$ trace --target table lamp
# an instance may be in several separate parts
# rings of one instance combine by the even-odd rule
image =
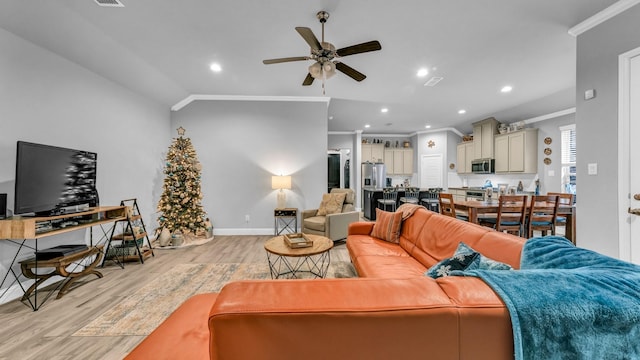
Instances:
[[[286,197],[285,193],[282,189],[291,189],[291,176],[272,176],[272,189],[278,189],[280,190],[277,195],[277,207],[275,208],[281,209],[286,207]]]

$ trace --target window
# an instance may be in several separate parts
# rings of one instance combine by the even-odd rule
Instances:
[[[562,192],[576,194],[576,139],[575,124],[560,127],[561,137],[561,158],[562,174],[561,178]]]

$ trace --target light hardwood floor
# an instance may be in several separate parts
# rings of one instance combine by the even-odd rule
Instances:
[[[89,276],[70,292],[56,301],[55,294],[35,313],[31,308],[18,301],[13,301],[0,306],[0,360],[55,359],[121,359],[142,340],[143,336],[87,337],[75,337],[71,335],[101,314],[111,306],[146,284],[176,264],[193,263],[266,263],[266,254],[262,244],[272,236],[216,236],[213,241],[203,245],[171,250],[155,249],[156,256],[147,259],[144,264],[134,263],[127,263],[124,269],[108,264],[103,268],[98,269],[104,274],[104,278],[98,279],[94,276]],[[349,256],[344,243],[337,243],[331,251],[331,261],[349,261]]]

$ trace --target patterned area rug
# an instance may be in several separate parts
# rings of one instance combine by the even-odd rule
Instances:
[[[110,336],[133,335],[148,335],[181,304],[190,297],[197,294],[209,292],[218,292],[226,283],[237,280],[258,279],[270,279],[268,264],[233,264],[180,264],[141,288],[76,332],[71,336]],[[356,273],[352,265],[348,262],[331,262],[327,277],[338,278],[355,277]]]

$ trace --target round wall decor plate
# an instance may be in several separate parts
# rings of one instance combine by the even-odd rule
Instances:
[[[542,161],[544,161],[544,164],[549,165],[550,165],[552,161],[551,160],[550,158],[546,158]]]
[[[549,156],[552,152],[551,148],[545,148],[544,150],[544,154],[548,156],[548,154]]]
[[[552,139],[549,137],[547,137],[544,139],[544,143],[548,145],[552,143]]]

